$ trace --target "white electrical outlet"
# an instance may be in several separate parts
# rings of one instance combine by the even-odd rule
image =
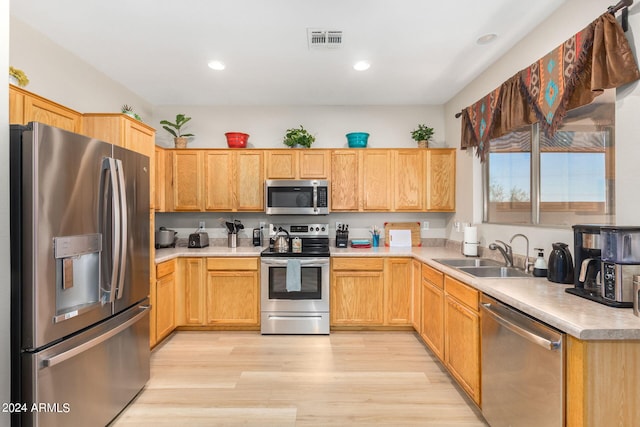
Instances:
[[[205,221],[199,221],[199,229],[204,230],[205,228]]]
[[[260,230],[264,230],[266,227],[266,222],[262,221],[261,222],[260,220],[259,225]]]
[[[341,228],[340,227],[344,224],[342,222],[336,221],[335,225],[335,229],[337,230]]]
[[[423,221],[422,224],[422,228],[426,230],[427,229],[429,229],[429,221]]]

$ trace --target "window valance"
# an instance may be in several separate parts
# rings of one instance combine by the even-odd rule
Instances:
[[[640,72],[622,27],[611,13],[605,13],[579,32],[526,68],[518,72],[499,87],[462,111],[462,129],[461,148],[476,147],[476,154],[484,161],[488,148],[489,141],[526,125],[537,122],[548,137],[552,137],[568,110],[588,104],[605,89],[615,88],[640,79]]]

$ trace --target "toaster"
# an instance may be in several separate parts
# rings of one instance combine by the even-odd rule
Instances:
[[[203,248],[209,246],[209,237],[207,232],[199,231],[201,232],[196,232],[189,235],[188,246],[190,248]]]

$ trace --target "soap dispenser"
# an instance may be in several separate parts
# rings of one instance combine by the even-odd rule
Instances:
[[[535,248],[538,252],[538,256],[534,264],[533,275],[536,277],[547,277],[548,271],[547,267],[547,263],[544,257],[544,249],[540,248]]]

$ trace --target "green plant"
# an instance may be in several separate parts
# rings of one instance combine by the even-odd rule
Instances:
[[[176,138],[185,137],[193,137],[193,134],[181,134],[181,129],[185,124],[191,120],[191,117],[187,117],[183,114],[177,114],[175,121],[175,123],[172,123],[167,120],[162,120],[160,123],[164,129]]]
[[[142,119],[138,114],[133,111],[133,107],[126,104],[121,107],[122,114],[123,113],[129,115],[133,117],[137,120],[142,121]]]
[[[307,148],[309,148],[315,140],[315,137],[305,130],[302,125],[298,128],[287,129],[283,142],[286,146],[293,147],[297,145]]]
[[[423,124],[419,124],[418,127],[411,132],[412,139],[416,141],[428,141],[432,138],[434,133],[434,129]]]
[[[22,70],[15,68],[11,65],[9,68],[9,75],[14,77],[18,80],[18,84],[21,88],[22,87],[26,86],[29,82],[29,80],[26,75]]]

